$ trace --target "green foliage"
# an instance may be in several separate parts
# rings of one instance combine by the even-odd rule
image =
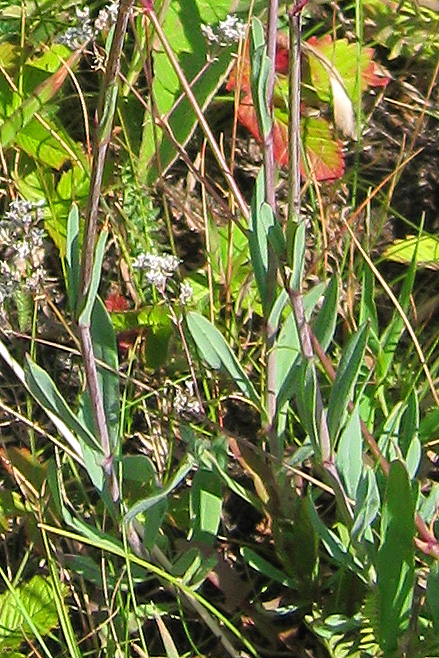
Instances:
[[[399,4],[389,3],[384,3],[379,0],[366,0],[364,4],[365,12],[375,22],[374,36],[375,40],[389,49],[389,59],[394,59],[401,56],[410,58],[414,52],[421,59],[435,59],[439,50],[438,25],[438,6],[434,3],[422,2],[416,4],[406,1]]]
[[[44,656],[127,655],[258,655],[258,644],[267,652],[339,658],[422,658],[439,655],[437,507],[439,490],[429,470],[436,448],[439,418],[434,387],[427,391],[423,373],[436,382],[439,364],[437,339],[416,327],[426,357],[415,351],[407,330],[416,307],[421,268],[436,268],[435,238],[420,231],[383,249],[374,245],[377,217],[386,216],[399,170],[381,199],[376,186],[360,207],[363,186],[360,102],[368,87],[386,85],[361,32],[361,13],[357,5],[356,42],[344,38],[337,15],[322,10],[326,36],[316,21],[302,46],[303,96],[293,125],[300,125],[303,163],[289,163],[288,213],[283,206],[284,177],[271,168],[268,156],[253,182],[242,162],[242,134],[214,122],[206,138],[212,148],[217,135],[231,168],[214,165],[200,135],[191,143],[199,105],[203,112],[228,76],[227,90],[240,90],[235,117],[267,147],[273,127],[274,157],[283,166],[288,162],[288,50],[281,32],[266,29],[265,3],[233,0],[141,3],[120,40],[113,42],[115,23],[94,27],[103,3],[72,3],[91,10],[92,36],[72,53],[57,41],[67,10],[58,0],[6,4],[0,0],[0,136],[6,193],[45,202],[47,282],[35,295],[18,286],[7,300],[0,281],[0,311],[14,310],[20,334],[2,334],[0,355],[6,366],[0,388],[2,487],[0,493],[0,522],[10,580],[2,573],[7,590],[0,594],[0,653],[19,658],[24,639]],[[428,15],[403,3],[393,22],[393,35],[379,31],[374,38],[401,54],[413,47],[414,31],[405,18]],[[231,11],[247,21],[249,42],[222,47],[204,38],[203,23],[215,30]],[[65,88],[80,90],[81,109],[71,118],[87,127],[98,106],[93,157],[86,139],[71,136],[65,109]],[[346,163],[336,131],[358,139],[355,168],[338,188],[321,182],[341,177]],[[182,262],[193,232],[172,211],[192,216],[192,203],[203,220],[195,252],[197,266]],[[384,285],[378,269],[386,260],[398,263],[401,279]],[[388,6],[364,3],[378,21],[389,22]],[[168,269],[140,268],[141,256],[168,262]],[[105,53],[104,73],[90,70],[91,53]],[[1,246],[1,272],[7,272],[8,245]],[[272,71],[275,75],[273,108],[267,100]],[[40,565],[50,576],[22,577]],[[190,281],[193,299],[182,294]],[[16,555],[23,534],[26,548]]]
[[[36,635],[42,636],[46,635],[59,624],[53,589],[50,579],[35,575],[29,581],[24,583],[17,589],[9,589],[0,594],[0,651],[7,655],[16,657],[25,655],[17,651],[26,639],[32,638],[36,639]],[[63,586],[62,591],[64,597],[67,593],[67,587]]]

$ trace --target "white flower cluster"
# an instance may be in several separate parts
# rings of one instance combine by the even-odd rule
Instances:
[[[223,20],[217,26],[213,27],[209,24],[205,24],[201,25],[201,29],[205,38],[210,44],[214,44],[220,46],[228,46],[240,41],[238,40],[244,39],[246,34],[246,24],[242,22],[234,15],[229,15]]]
[[[98,32],[103,30],[107,30],[116,23],[118,11],[118,2],[114,0],[99,11],[98,17],[96,19],[94,25],[95,31]]]
[[[164,292],[168,278],[172,277],[178,268],[180,261],[179,259],[172,255],[160,256],[150,253],[141,253],[132,263],[133,268],[144,271],[147,281],[162,292]]]
[[[182,282],[180,287],[179,300],[182,306],[184,306],[192,299],[193,295],[193,290],[190,284],[186,282]]]
[[[94,35],[94,32],[91,20],[89,16],[89,8],[85,7],[83,10],[77,7],[76,10],[77,25],[69,27],[64,33],[58,37],[58,42],[65,45],[72,50],[77,50],[85,43],[92,39]]]
[[[73,50],[77,50],[85,43],[89,41],[99,32],[105,29],[109,29],[116,22],[118,9],[118,0],[114,0],[99,11],[98,16],[94,22],[90,19],[90,10],[87,6],[82,9],[77,7],[75,11],[76,14],[77,24],[68,28],[65,33],[59,36],[58,41]]]
[[[202,406],[195,396],[194,391],[194,385],[192,381],[185,381],[185,391],[180,386],[176,386],[176,393],[173,402],[173,407],[176,413],[180,415],[184,413],[197,416],[204,413],[204,411]]]
[[[4,305],[5,301],[19,289],[30,292],[34,292],[38,290],[47,276],[42,264],[44,256],[44,243],[45,231],[35,226],[43,219],[41,204],[35,205],[28,201],[19,198],[11,202],[8,209],[0,223],[0,308]]]

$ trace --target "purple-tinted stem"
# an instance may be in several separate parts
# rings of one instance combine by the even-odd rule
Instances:
[[[149,12],[153,10],[153,0],[140,0],[141,3],[143,7],[146,12]]]
[[[267,422],[266,430],[271,451],[274,456],[280,458],[282,451],[275,425],[277,407],[276,392],[276,368],[277,354],[274,348],[277,332],[277,327],[272,327],[268,319],[275,297],[277,285],[277,264],[271,247],[269,247],[269,269],[267,275],[267,320],[265,328],[265,335],[267,359],[267,390],[266,394]],[[278,9],[278,0],[269,0],[267,35],[267,54],[271,61],[270,72],[267,83],[267,92],[266,101],[268,110],[273,119],[273,95],[274,91]],[[265,200],[276,214],[275,167],[273,133],[273,123],[269,133],[265,137],[263,147],[265,183]]]

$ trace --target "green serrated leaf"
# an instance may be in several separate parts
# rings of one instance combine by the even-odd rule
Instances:
[[[0,128],[0,142],[3,148],[6,148],[16,140],[17,136],[31,120],[55,95],[59,90],[67,76],[69,71],[74,67],[81,55],[81,51],[77,51],[70,56],[64,66],[62,63],[58,70],[36,88],[29,97],[22,101],[18,108],[6,118]]]
[[[26,636],[35,637],[34,628],[42,637],[58,625],[58,618],[52,585],[49,579],[36,575],[31,580],[23,584],[15,591],[26,614],[24,615],[11,591],[7,590],[0,595],[0,649],[5,652],[9,648],[17,648],[24,640]],[[65,585],[62,589],[64,596],[68,592]]]

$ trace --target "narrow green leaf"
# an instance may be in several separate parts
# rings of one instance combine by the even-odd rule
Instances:
[[[360,422],[360,415],[357,405],[351,415],[341,435],[336,452],[336,463],[337,469],[343,479],[348,496],[355,500],[358,485],[361,475],[363,467],[363,440]]]
[[[102,449],[99,443],[91,432],[80,422],[78,418],[73,412],[51,378],[46,371],[39,366],[27,355],[24,371],[26,384],[32,394],[42,407],[53,413],[62,420],[69,429],[74,432],[80,441],[87,445],[92,453],[103,457]]]
[[[355,513],[353,526],[351,532],[352,537],[361,542],[364,536],[368,541],[373,541],[373,537],[371,531],[371,527],[379,512],[380,508],[380,496],[375,474],[373,470],[368,467],[364,467],[362,474],[357,486],[355,500]]]
[[[119,436],[120,403],[119,363],[116,338],[114,329],[109,315],[101,299],[97,296],[93,309],[91,319],[91,330],[94,354],[96,358],[108,367],[97,364],[98,380],[102,396],[110,440],[110,445],[112,452],[117,451]]]
[[[127,523],[133,519],[137,515],[149,509],[168,497],[172,492],[185,478],[188,474],[195,466],[197,462],[193,456],[189,454],[187,454],[182,461],[173,477],[167,485],[158,493],[140,501],[128,510],[124,518],[125,522]]]
[[[260,403],[259,397],[244,370],[221,334],[207,319],[195,312],[189,312],[186,316],[187,325],[193,339],[202,357],[211,368],[218,370],[223,367],[229,374],[234,382],[247,397],[259,407]]]
[[[222,504],[222,495],[221,480],[219,475],[213,471],[206,468],[199,468],[193,479],[190,492],[190,511],[193,534],[193,538],[197,543],[199,541],[213,545],[213,541],[217,534],[221,520]]]
[[[251,24],[250,57],[252,63],[251,70],[251,85],[253,101],[258,121],[259,131],[262,139],[268,135],[271,129],[272,124],[272,120],[267,103],[267,86],[272,64],[270,59],[267,55],[265,43],[264,30],[261,22],[253,16]]]
[[[426,597],[427,604],[431,614],[433,623],[433,627],[436,634],[439,634],[439,563],[436,561],[430,566],[427,584]]]
[[[381,544],[377,558],[377,584],[380,595],[380,621],[378,631],[380,645],[386,656],[398,650],[398,640],[402,633],[408,628],[413,601],[415,577],[414,564],[414,538],[415,534],[414,511],[414,504],[410,481],[405,467],[399,460],[391,463],[382,515],[381,530]]]
[[[313,331],[324,351],[328,349],[335,331],[338,313],[339,289],[339,281],[337,276],[333,276],[324,294],[324,300],[319,312],[313,324]]]
[[[370,323],[371,330],[377,335],[379,334],[379,330],[377,313],[375,299],[375,278],[373,273],[369,267],[365,267],[363,271],[362,279],[359,322],[360,326],[366,322]]]
[[[381,339],[382,357],[378,363],[379,367],[377,374],[380,380],[385,380],[393,360],[395,352],[405,328],[405,324],[396,308],[391,319],[383,334]],[[417,250],[414,250],[413,259],[404,278],[402,288],[398,300],[400,305],[405,313],[407,312],[410,304],[410,297],[412,292],[416,271],[416,260]]]
[[[418,434],[419,422],[419,404],[416,389],[412,389],[407,401],[406,407],[402,416],[399,432],[399,438],[398,443],[405,460],[408,472],[411,479],[415,477],[420,464],[422,448]]]
[[[303,275],[305,263],[306,235],[307,235],[306,226],[306,222],[300,222],[295,228],[293,238],[292,270],[290,280],[291,289],[295,291],[300,290],[303,279]]]
[[[295,370],[292,371],[296,376],[297,385],[295,390],[296,394],[296,402],[298,411],[298,415],[311,441],[314,451],[317,456],[321,457],[321,448],[319,438],[319,430],[316,425],[316,397],[317,393],[316,382],[316,374],[312,364],[307,361],[302,361],[297,370],[297,376]]]
[[[241,555],[249,566],[268,578],[273,582],[277,582],[285,586],[293,589],[297,588],[297,583],[292,579],[287,576],[280,570],[275,567],[251,549],[247,547],[241,547],[240,550]]]
[[[352,555],[348,552],[339,538],[334,532],[323,523],[318,514],[310,491],[307,497],[308,512],[310,520],[318,536],[324,545],[328,553],[337,565],[357,572],[361,571],[361,564],[353,559]]]
[[[76,309],[79,285],[80,268],[79,249],[79,211],[76,204],[72,204],[68,219],[67,226],[66,251],[67,283],[69,306],[72,312]]]
[[[108,234],[108,231],[103,230],[100,235],[96,247],[90,284],[84,308],[80,310],[80,314],[78,319],[78,323],[83,326],[90,326],[91,316],[94,306],[101,278],[102,270],[102,266]]]
[[[353,391],[363,360],[367,338],[368,325],[363,325],[351,338],[343,353],[342,357],[335,381],[332,388],[328,405],[328,423],[329,433],[332,441],[335,441],[340,430],[345,416],[349,401],[351,400]]]
[[[269,309],[266,308],[267,297],[268,275],[270,267],[269,259],[270,253],[268,238],[268,230],[274,225],[275,219],[274,214],[270,207],[264,202],[265,192],[264,171],[262,167],[257,176],[254,193],[252,200],[248,232],[249,249],[251,257],[254,274],[261,298],[263,309],[266,314]]]

